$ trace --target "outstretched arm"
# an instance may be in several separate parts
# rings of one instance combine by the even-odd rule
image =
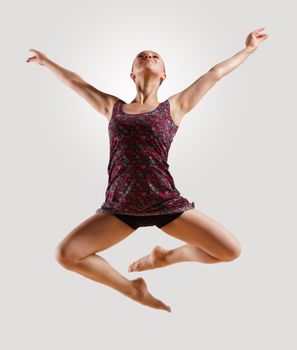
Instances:
[[[187,113],[196,106],[196,105],[209,90],[223,77],[231,72],[247,59],[257,48],[261,42],[267,38],[269,34],[259,34],[266,28],[262,27],[250,33],[245,40],[246,47],[228,59],[221,62],[212,67],[208,72],[204,74],[188,87],[180,92],[170,97],[170,102],[179,118],[183,117]]]
[[[30,51],[34,52],[36,56],[29,57],[25,62],[35,62],[41,65],[46,67],[61,81],[67,86],[74,90],[78,94],[81,96],[100,113],[107,117],[108,120],[113,105],[118,99],[117,97],[110,94],[108,94],[97,89],[86,81],[76,73],[66,69],[51,60],[45,55],[39,51],[30,48]]]
[[[260,43],[268,37],[268,34],[259,34],[266,28],[262,27],[252,32],[247,36],[246,41],[246,47],[234,55],[230,58],[226,60],[221,62],[210,69],[216,70],[219,79],[220,79],[231,72],[241,64],[256,50]]]

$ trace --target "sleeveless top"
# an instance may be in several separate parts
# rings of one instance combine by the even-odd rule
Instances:
[[[114,105],[108,128],[110,144],[110,157],[107,170],[108,174],[108,184],[105,194],[105,201],[96,212],[103,212],[113,214],[121,214],[143,216],[167,214],[181,212],[195,207],[195,202],[191,203],[180,194],[168,169],[170,165],[167,163],[169,148],[178,129],[170,114],[170,105],[168,99],[161,103],[151,112],[136,114],[129,114],[122,111],[122,105],[127,103],[119,99]]]

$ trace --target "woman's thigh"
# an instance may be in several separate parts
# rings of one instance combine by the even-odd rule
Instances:
[[[241,246],[238,239],[222,225],[201,212],[197,209],[191,209],[185,211],[181,216],[161,228],[166,233],[176,238],[198,247],[202,249],[211,255],[221,260],[225,261],[232,260],[240,255],[241,250]]]
[[[89,255],[102,251],[114,245],[129,236],[135,230],[113,215],[99,212],[93,215],[74,228],[58,245],[56,249],[56,259],[62,263],[72,263],[84,258]]]

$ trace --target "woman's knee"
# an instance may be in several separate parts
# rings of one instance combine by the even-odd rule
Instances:
[[[69,268],[74,265],[78,262],[79,258],[75,251],[71,248],[70,244],[64,243],[63,244],[63,241],[56,247],[55,252],[55,258],[58,262],[60,264],[66,268]]]
[[[241,254],[241,246],[238,240],[236,239],[234,243],[230,246],[228,248],[223,254],[223,256],[219,259],[222,261],[226,261],[226,262],[234,260],[238,258]]]

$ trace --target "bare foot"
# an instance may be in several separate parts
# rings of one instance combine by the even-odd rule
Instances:
[[[145,256],[134,262],[129,266],[128,271],[129,272],[148,270],[157,268],[162,267],[167,265],[166,258],[166,257],[170,252],[171,251],[165,249],[160,246],[156,246],[149,255]]]
[[[131,281],[132,285],[132,294],[130,297],[134,300],[142,304],[153,308],[160,309],[170,312],[171,312],[171,308],[158,299],[154,298],[149,292],[146,284],[143,278],[138,278],[136,279]]]

